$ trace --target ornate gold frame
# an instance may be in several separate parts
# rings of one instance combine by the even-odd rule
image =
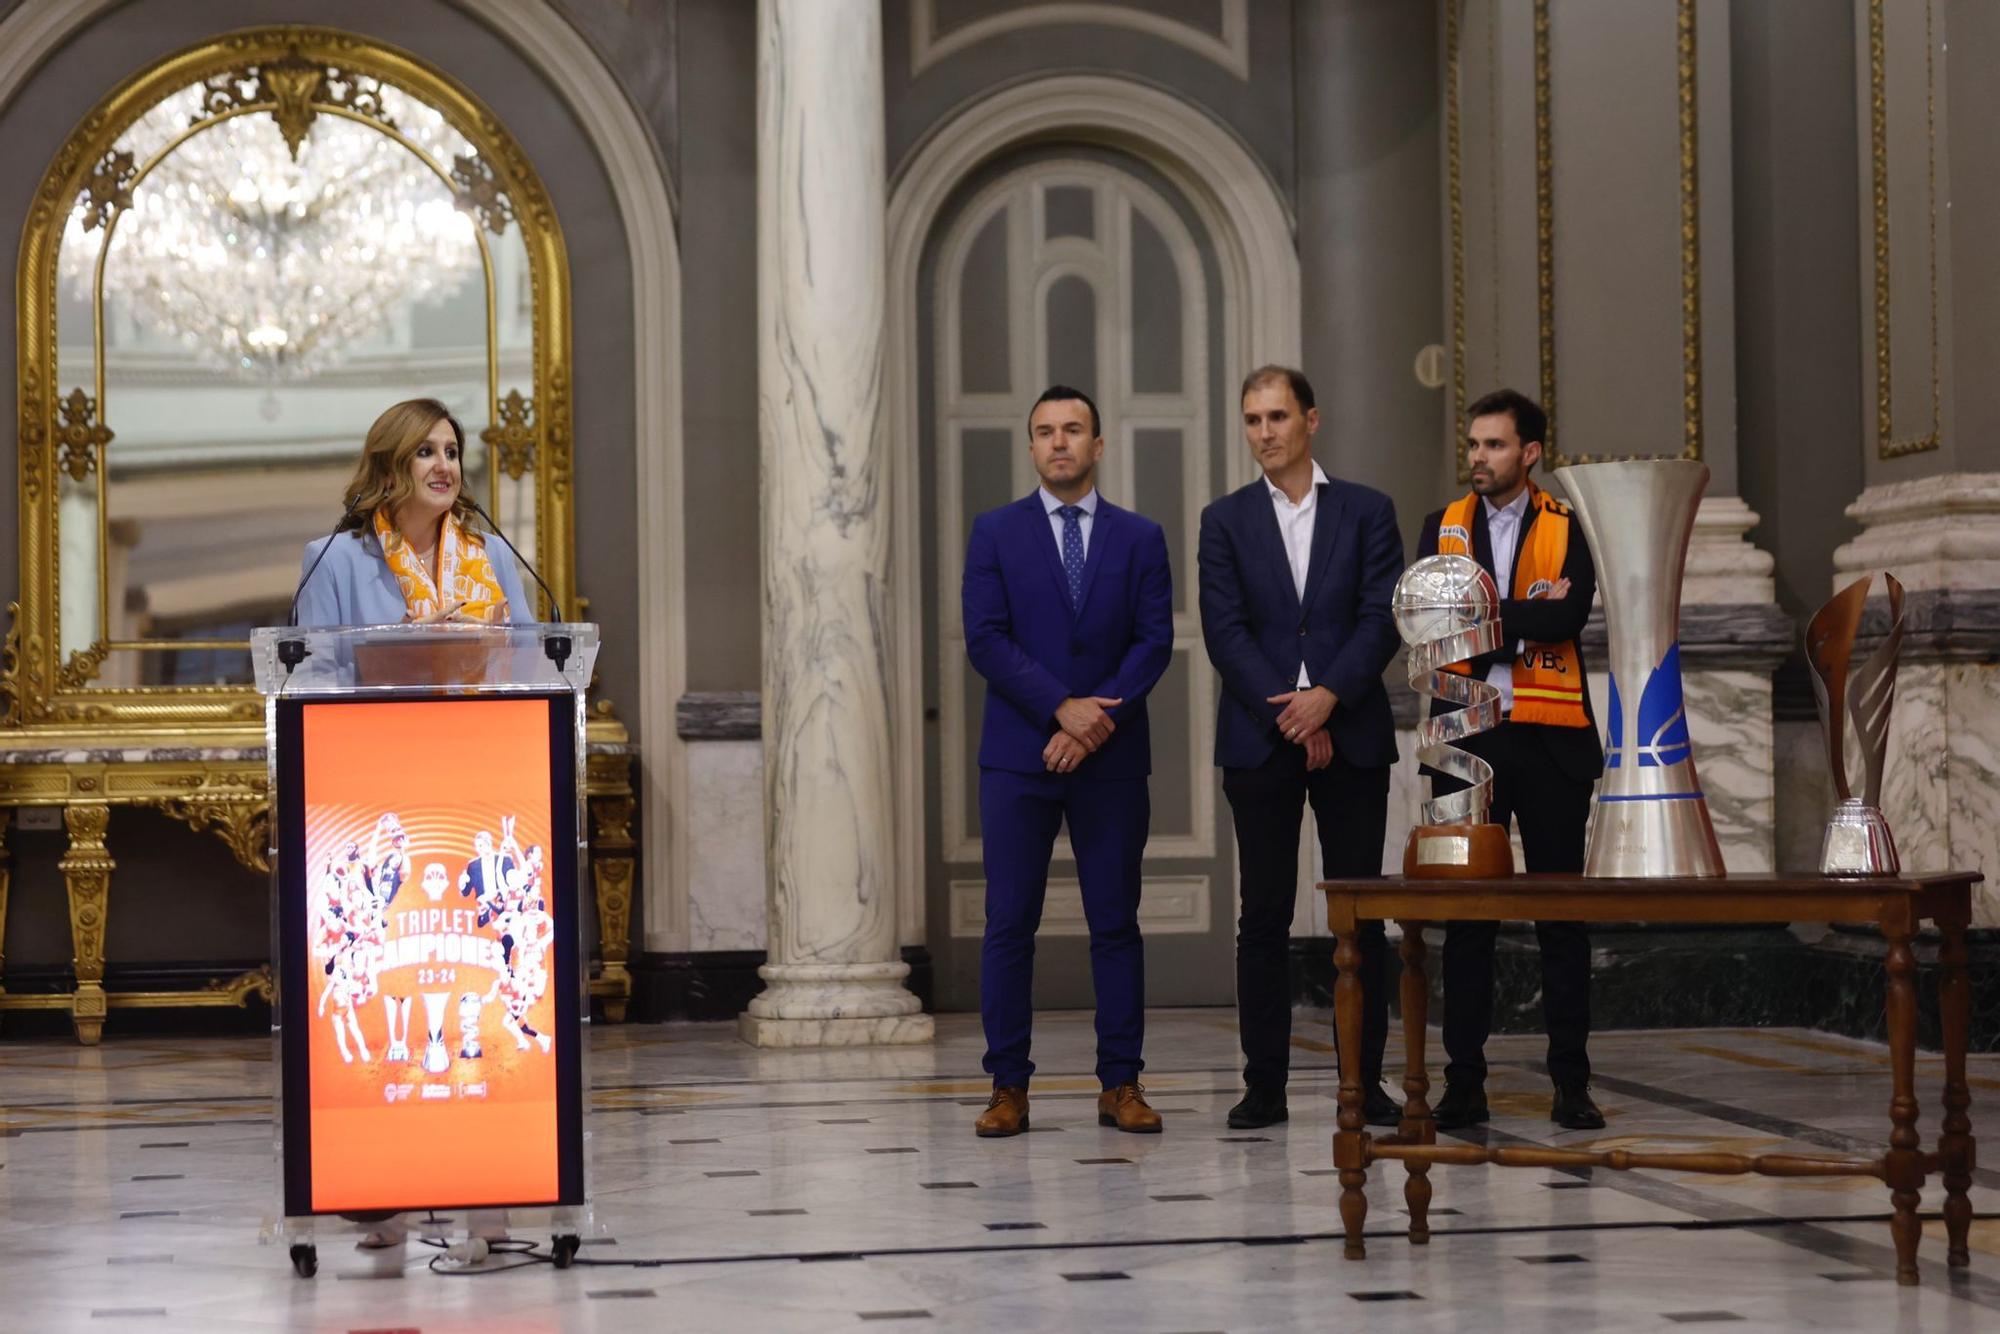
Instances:
[[[251,994],[273,994],[268,965],[185,992],[106,991],[105,945],[113,862],[104,840],[114,806],[148,806],[220,839],[251,873],[267,873],[269,799],[262,700],[248,687],[89,689],[89,681],[112,646],[102,641],[59,661],[58,469],[78,480],[103,475],[101,452],[113,435],[97,414],[103,386],[61,388],[56,345],[57,258],[67,219],[83,199],[97,227],[114,223],[143,167],[115,145],[132,123],[167,96],[201,81],[210,85],[202,125],[233,116],[268,112],[295,144],[320,114],[380,125],[358,79],[396,86],[440,111],[475,150],[449,167],[430,161],[487,233],[519,226],[529,263],[534,341],[532,396],[501,392],[489,359],[490,424],[482,431],[496,475],[536,472],[536,563],[560,605],[540,612],[559,620],[581,614],[575,587],[569,278],[565,247],[549,196],[523,151],[488,108],[444,73],[403,51],[351,34],[317,27],[283,26],[237,31],[171,55],[124,81],[93,108],[57,154],[35,194],[22,239],[18,275],[18,332],[21,591],[0,659],[0,806],[62,807],[68,849],[60,861],[74,944],[75,984],[69,992],[0,993],[0,1011],[67,1010],[81,1042],[96,1042],[110,1007],[242,1006]],[[637,845],[633,833],[632,749],[625,729],[600,700],[588,719],[587,791],[602,967],[589,986],[613,1021],[622,1021],[633,984],[627,965]],[[11,869],[4,843],[8,813],[0,809],[0,951],[4,951]],[[489,265],[487,287],[489,329],[494,299]]]
[[[1679,153],[1679,214],[1683,382],[1683,458],[1700,459],[1703,439],[1698,98],[1695,0],[1677,0],[1676,57]],[[1555,346],[1555,255],[1553,217],[1550,0],[1534,0],[1532,11],[1539,395],[1549,419],[1546,453],[1549,468],[1631,456],[1594,454],[1564,455],[1559,448]],[[1467,354],[1460,89],[1462,0],[1445,3],[1445,127],[1450,248],[1450,303],[1454,444],[1458,480],[1471,480],[1465,456]]]
[[[165,97],[199,82],[213,90],[195,129],[238,115],[270,113],[292,143],[303,137],[319,114],[352,120],[400,138],[353,79],[393,85],[436,108],[475,151],[449,166],[432,162],[485,232],[518,225],[528,258],[533,303],[534,396],[501,396],[489,370],[490,422],[483,431],[498,470],[536,468],[536,563],[562,607],[544,611],[562,618],[575,613],[569,297],[565,244],[546,190],[519,145],[486,106],[449,76],[405,51],[338,30],[288,25],[235,32],[170,55],[123,82],[94,107],[60,150],[37,188],[23,234],[18,271],[18,356],[21,595],[0,658],[0,726],[39,732],[200,736],[259,727],[262,704],[248,687],[89,687],[110,646],[101,640],[60,660],[57,469],[81,480],[95,470],[111,432],[96,418],[101,395],[61,384],[56,345],[57,261],[66,221],[82,199],[98,225],[114,226],[142,167],[115,147],[128,127]]]

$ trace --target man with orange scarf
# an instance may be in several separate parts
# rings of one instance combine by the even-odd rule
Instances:
[[[1490,820],[1503,826],[1517,821],[1528,872],[1581,872],[1592,788],[1603,767],[1602,750],[1590,705],[1580,638],[1595,596],[1595,573],[1584,535],[1567,506],[1538,487],[1529,474],[1542,455],[1548,420],[1541,407],[1517,391],[1502,389],[1471,404],[1466,451],[1473,490],[1425,520],[1418,555],[1468,554],[1494,575],[1501,594],[1502,648],[1455,668],[1481,677],[1501,690],[1503,722],[1461,744],[1494,766]],[[1437,1126],[1449,1130],[1488,1121],[1483,1048],[1491,1029],[1497,921],[1448,923],[1443,954],[1444,1036],[1447,1088],[1435,1111]],[[1537,922],[1549,1072],[1555,1091],[1550,1119],[1567,1129],[1602,1129],[1604,1118],[1590,1097],[1588,1060],[1590,949],[1586,927],[1580,922]],[[1456,780],[1426,769],[1438,794],[1463,786]],[[1435,712],[1457,707],[1433,700]]]

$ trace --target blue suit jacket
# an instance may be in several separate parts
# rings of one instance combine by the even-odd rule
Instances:
[[[972,525],[962,586],[962,610],[969,660],[988,684],[979,757],[982,768],[1044,773],[1043,749],[1058,728],[1053,714],[1065,698],[1100,696],[1124,701],[1110,711],[1116,728],[1110,740],[1077,768],[1080,775],[1111,779],[1143,778],[1151,772],[1146,697],[1168,665],[1173,640],[1171,578],[1164,534],[1158,523],[1099,499],[1087,550],[1080,609],[1071,612],[1059,553],[1040,492],[979,516]]]
[[[298,596],[298,625],[304,628],[399,624],[404,618],[406,604],[395,574],[390,570],[373,531],[355,530],[313,541],[305,549],[300,572],[313,571]],[[536,620],[536,607],[524,594],[515,561],[499,538],[482,534],[499,584],[507,598],[509,622],[530,624]],[[325,548],[325,558],[313,569],[314,561]]]
[[[1337,761],[1359,767],[1388,766],[1396,761],[1393,719],[1381,676],[1400,644],[1390,608],[1394,586],[1403,568],[1403,549],[1390,497],[1368,487],[1335,479],[1320,486],[1304,598],[1298,595],[1267,486],[1262,478],[1208,505],[1202,513],[1198,554],[1201,615],[1205,645],[1225,688],[1218,710],[1215,761],[1228,768],[1258,768],[1282,741],[1275,724],[1282,707],[1266,703],[1267,697],[1294,690],[1301,661],[1311,683],[1333,690],[1339,701],[1327,724]]]

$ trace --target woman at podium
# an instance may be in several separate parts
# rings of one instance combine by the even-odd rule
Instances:
[[[334,533],[306,546],[295,623],[306,627],[469,621],[496,623],[534,620],[534,606],[524,595],[515,563],[502,549],[495,560],[474,524],[475,506],[462,492],[463,428],[442,403],[426,398],[397,403],[381,414],[369,430],[357,469],[345,492],[345,512]]]

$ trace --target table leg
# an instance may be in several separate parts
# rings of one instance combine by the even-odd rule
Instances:
[[[1891,1228],[1897,1259],[1897,1283],[1912,1286],[1918,1282],[1917,1253],[1921,1232],[1917,1212],[1924,1175],[1918,1127],[1919,1106],[1914,1091],[1914,1066],[1916,1039],[1915,960],[1911,945],[1912,926],[1884,927],[1888,943],[1886,1017],[1893,1077],[1890,1147],[1885,1157],[1885,1178],[1892,1191],[1893,1214]]]
[[[630,796],[593,797],[589,802],[592,824],[592,866],[599,931],[605,1020],[612,1023],[624,1022],[633,984],[628,965],[630,949],[631,893],[635,869],[634,844],[630,831],[634,802]]]
[[[1402,920],[1401,958],[1402,962],[1401,997],[1406,1055],[1405,1089],[1406,1098],[1397,1137],[1406,1143],[1435,1144],[1436,1130],[1427,1098],[1429,1087],[1425,1050],[1428,990],[1422,922]],[[1406,1160],[1405,1199],[1410,1219],[1409,1238],[1413,1245],[1429,1243],[1428,1210],[1432,1195],[1429,1161]]]
[[[1973,1210],[1968,1196],[1975,1151],[1969,1115],[1970,1097],[1966,1074],[1966,1054],[1969,1024],[1969,988],[1964,924],[1942,925],[1940,996],[1945,1072],[1943,1099],[1944,1114],[1939,1141],[1939,1154],[1946,1194],[1943,1210],[1947,1234],[1949,1268],[1969,1267],[1969,1229]]]
[[[64,814],[69,846],[58,864],[65,880],[73,940],[76,989],[72,999],[72,1019],[77,1039],[82,1045],[97,1045],[108,1008],[103,986],[105,929],[108,910],[108,883],[115,864],[104,847],[110,809],[103,803],[65,805]]]
[[[1342,1190],[1340,1209],[1345,1237],[1344,1257],[1350,1261],[1365,1258],[1364,1228],[1367,1206],[1365,1194],[1367,1137],[1363,1108],[1364,1098],[1361,1075],[1363,990],[1360,980],[1361,955],[1354,923],[1340,929],[1334,960],[1338,974],[1335,989],[1336,1030],[1338,1038],[1339,1083],[1337,1130],[1333,1140],[1334,1160]]]

